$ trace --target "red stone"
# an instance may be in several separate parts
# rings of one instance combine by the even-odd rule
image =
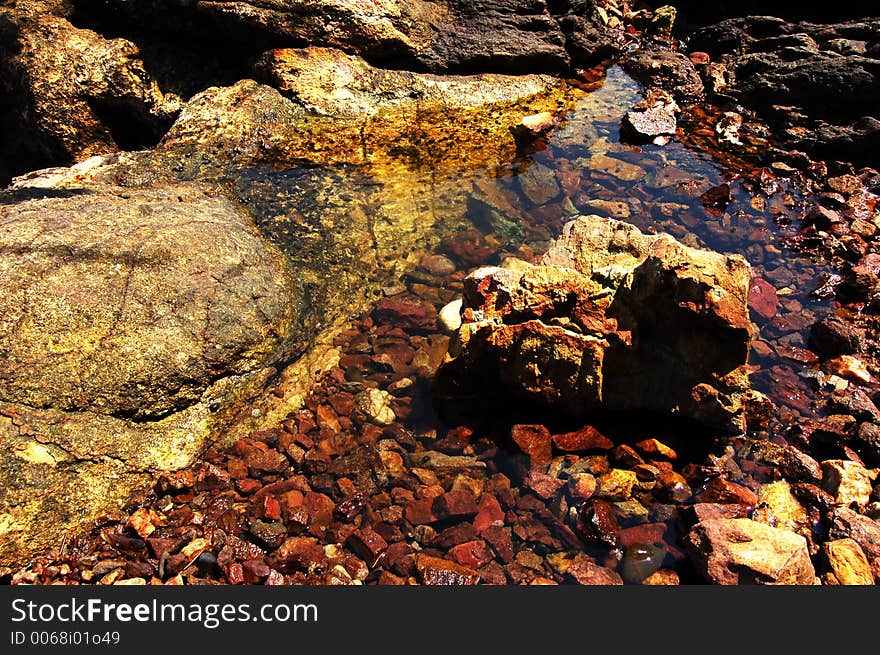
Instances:
[[[534,470],[530,470],[524,481],[525,485],[543,499],[548,499],[565,486],[566,482],[557,478],[539,472]]]
[[[255,513],[257,517],[273,520],[280,520],[282,515],[281,506],[278,500],[272,495],[264,495],[256,502]]]
[[[437,313],[434,307],[424,302],[416,296],[408,293],[403,293],[383,298],[375,305],[371,315],[378,324],[387,324],[402,328],[423,331],[435,331],[437,324]]]
[[[243,584],[245,579],[243,567],[240,563],[233,562],[225,569],[225,576],[228,583],[232,585]]]
[[[614,445],[612,442],[592,426],[585,426],[579,430],[560,434],[552,435],[552,441],[556,448],[564,452],[580,452],[597,449],[598,450],[610,450]]]
[[[478,507],[478,512],[474,520],[473,525],[477,532],[481,532],[492,525],[504,523],[504,512],[495,496],[488,493],[484,493],[481,498]]]
[[[742,505],[730,503],[710,503],[700,502],[691,506],[691,510],[694,516],[696,522],[715,519],[749,518],[751,508],[747,505]]]
[[[442,519],[454,517],[458,517],[475,515],[478,511],[476,501],[472,493],[467,490],[459,490],[445,493],[434,500],[432,507],[432,511],[437,517]]]
[[[668,526],[664,523],[647,523],[625,528],[620,530],[619,535],[620,544],[625,547],[629,547],[636,543],[649,544],[662,543],[664,540],[664,535]]]
[[[497,525],[493,525],[480,532],[481,536],[491,545],[500,560],[506,563],[513,561],[514,555],[512,539],[509,530]]]
[[[511,433],[512,440],[519,448],[524,453],[530,458],[533,464],[546,464],[552,460],[552,446],[551,435],[544,425],[530,425],[518,424],[513,426]]]
[[[451,558],[458,563],[473,569],[478,569],[493,560],[493,555],[487,543],[481,539],[466,542],[452,548],[448,551],[447,556]]]
[[[567,572],[579,585],[600,585],[604,586],[613,585],[623,585],[623,582],[619,574],[607,568],[598,565],[591,561],[589,557],[581,553],[576,556],[574,560],[569,566]]]
[[[246,478],[240,479],[236,481],[236,487],[242,495],[247,495],[253,494],[258,491],[262,486],[261,482],[252,478]]]
[[[311,564],[321,562],[324,558],[324,550],[316,538],[310,537],[290,537],[274,552],[273,559],[281,570],[291,572],[295,570],[308,570]]]
[[[748,302],[748,307],[761,317],[769,320],[775,316],[778,310],[779,303],[776,290],[770,283],[759,277],[756,277],[752,279],[749,289]]]
[[[757,496],[750,489],[729,481],[722,477],[716,477],[707,485],[704,491],[700,496],[701,502],[716,503],[731,503],[745,505],[752,507],[757,506]]]
[[[416,557],[416,567],[425,585],[475,585],[479,582],[480,576],[478,572],[470,568],[448,560],[419,553]]]
[[[433,498],[421,498],[412,501],[406,506],[404,515],[407,521],[414,525],[419,525],[428,524],[436,521],[437,517],[433,513],[432,507],[433,505]]]
[[[364,560],[371,567],[375,566],[379,559],[388,547],[388,543],[377,533],[368,527],[364,527],[356,530],[349,536],[346,542],[353,552]]]

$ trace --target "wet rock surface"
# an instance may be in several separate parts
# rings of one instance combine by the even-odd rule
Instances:
[[[830,24],[788,21],[767,16],[731,19],[700,29],[689,38],[689,49],[708,52],[714,61],[725,68],[727,79],[726,93],[730,93],[746,104],[759,110],[776,125],[789,143],[824,157],[870,164],[880,136],[880,121],[872,100],[880,93],[880,20],[872,18]]]
[[[715,55],[676,43],[684,11],[631,12],[615,3],[529,4],[514,15],[492,2],[457,23],[459,29],[495,21],[494,57],[469,35],[464,55],[419,41],[420,17],[397,21],[415,5],[331,3],[260,5],[198,3],[144,18],[164,25],[161,33],[138,28],[146,3],[121,3],[103,15],[86,1],[47,12],[95,35],[94,50],[120,35],[140,49],[125,65],[157,80],[167,102],[172,91],[190,99],[173,129],[150,151],[111,155],[17,179],[3,211],[34,201],[172,194],[186,187],[181,205],[216,202],[255,223],[296,270],[298,310],[286,353],[246,385],[211,388],[194,404],[158,420],[150,437],[125,416],[4,403],[0,419],[16,506],[39,529],[47,518],[83,527],[65,539],[24,539],[0,573],[2,583],[137,584],[694,584],[709,581],[871,584],[878,572],[876,467],[880,466],[876,301],[880,271],[875,251],[877,172],[841,162],[826,164],[778,147],[757,115],[730,102],[732,78]],[[485,404],[482,420],[441,421],[432,408],[434,379],[452,344],[468,274],[488,264],[521,275],[537,266],[566,223],[581,213],[631,222],[647,237],[664,231],[691,248],[745,255],[753,274],[747,282],[749,392],[743,394],[735,435],[722,437],[717,427],[628,413],[597,412],[577,419],[527,403]],[[650,94],[615,66],[572,70],[613,48],[595,49],[604,39],[627,44],[628,71],[675,98],[675,132],[655,144],[621,137],[622,119]],[[72,507],[88,506],[91,491],[105,497],[108,513],[74,521],[50,491],[66,484]],[[537,303],[547,327],[582,338],[557,294]],[[821,52],[872,58],[853,37],[810,34]],[[760,46],[779,57],[811,43],[776,39]],[[174,460],[143,461],[160,436]],[[191,465],[202,433],[223,436]],[[72,400],[96,406],[112,389]],[[191,402],[159,388],[162,403]],[[545,75],[565,69],[572,78],[559,84]],[[327,19],[338,10],[353,32]],[[517,31],[528,22],[538,30],[527,38]],[[174,34],[205,38],[191,47]],[[619,289],[609,270],[600,286]],[[446,65],[465,75],[437,76]]]
[[[717,429],[740,433],[744,427],[742,396],[748,390],[747,359],[751,331],[746,298],[751,272],[745,259],[687,248],[667,235],[647,236],[628,224],[595,216],[585,216],[564,225],[562,237],[553,244],[538,266],[519,264],[512,269],[480,268],[465,279],[463,322],[454,345],[455,359],[440,372],[437,402],[460,406],[471,393],[466,388],[467,380],[477,380],[482,389],[505,389],[513,396],[579,416],[596,409],[667,412],[699,421]],[[447,391],[463,388],[463,398]]]

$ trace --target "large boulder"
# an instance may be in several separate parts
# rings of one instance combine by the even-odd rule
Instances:
[[[560,72],[570,69],[572,57],[566,44],[573,40],[572,52],[578,61],[586,61],[617,50],[615,31],[603,27],[592,1],[564,2],[561,7],[539,0],[307,0],[277,0],[272,2],[205,0],[184,3],[165,0],[74,0],[82,13],[106,24],[108,7],[113,13],[113,21],[177,32],[192,31],[236,44],[259,45],[263,48],[317,46],[336,48],[363,56],[373,63],[392,64],[396,68],[437,72]]]
[[[488,267],[476,270],[465,279],[463,322],[437,386],[438,404],[448,410],[469,396],[483,403],[494,391],[576,416],[596,409],[653,411],[693,419],[720,430],[735,433],[744,431],[743,401],[748,385],[747,357],[751,333],[747,302],[750,267],[742,257],[688,248],[667,235],[646,235],[630,224],[595,216],[582,216],[567,224],[562,235],[536,266],[520,262],[506,268]]]
[[[709,519],[696,524],[685,539],[689,554],[698,571],[710,582],[726,585],[749,584],[795,585],[813,585],[816,580],[815,570],[810,558],[808,544],[805,537],[790,531],[743,518],[733,519]]]
[[[0,484],[0,537],[3,563],[19,560],[37,548],[60,543],[63,534],[114,508],[153,472],[187,466],[237,408],[231,400],[266,375],[265,369],[297,334],[291,327],[303,298],[281,253],[262,239],[242,208],[202,187],[181,185],[157,190],[127,190],[96,187],[74,191],[32,189],[4,194],[0,206],[0,301],[5,309],[0,320]]]

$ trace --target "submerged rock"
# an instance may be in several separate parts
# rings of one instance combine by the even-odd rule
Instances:
[[[728,519],[710,519],[696,524],[685,540],[692,559],[700,573],[713,583],[726,585],[747,584],[803,585],[813,585],[815,580],[815,571],[809,555],[807,540],[802,536],[787,530],[772,527],[744,518]]]
[[[751,268],[743,258],[684,247],[668,235],[645,235],[632,225],[591,215],[572,220],[538,266],[520,263],[515,269],[488,267],[476,270],[465,279],[463,324],[453,345],[454,356],[441,370],[435,395],[441,410],[470,399],[485,403],[492,393],[506,394],[576,415],[598,408],[617,410],[646,410],[687,417],[727,432],[744,431],[743,401],[748,388],[747,361],[751,330],[746,302]]]

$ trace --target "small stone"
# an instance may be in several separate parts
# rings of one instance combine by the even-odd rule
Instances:
[[[567,483],[564,481],[540,472],[532,468],[526,477],[524,481],[525,486],[532,490],[541,498],[546,500],[550,498]]]
[[[478,511],[473,523],[474,527],[477,532],[481,532],[493,525],[503,525],[505,516],[504,512],[495,496],[487,493],[482,496],[478,505]]]
[[[512,427],[511,438],[521,451],[527,455],[533,464],[546,464],[552,460],[552,445],[551,436],[547,428],[542,425],[533,425],[517,424]]]
[[[686,480],[679,473],[670,470],[668,471],[661,471],[657,481],[657,487],[655,487],[655,492],[660,500],[674,502],[684,502],[690,499],[692,495],[692,491]]]
[[[552,438],[553,445],[559,450],[565,452],[584,452],[590,450],[609,450],[613,447],[613,443],[592,426],[585,426],[584,428],[571,432],[553,435]]]
[[[396,416],[390,405],[393,398],[389,393],[383,390],[373,388],[369,388],[359,394],[355,398],[355,405],[358,411],[362,413],[369,420],[379,425],[389,425],[396,420]]]
[[[855,504],[860,507],[865,506],[869,502],[872,491],[872,482],[877,478],[878,470],[869,470],[859,463],[846,460],[826,460],[821,463],[823,475],[822,480],[822,487],[833,496],[836,503],[843,505]]]
[[[765,484],[760,486],[757,493],[757,508],[768,510],[763,516],[766,520],[760,521],[769,525],[801,533],[809,524],[807,512],[792,493],[790,484],[785,479],[776,482]]]
[[[699,572],[712,582],[726,585],[749,584],[768,584],[813,585],[815,578],[815,571],[812,564],[806,539],[790,531],[772,527],[746,519],[714,519],[696,524],[685,539],[691,558]]]
[[[364,560],[370,568],[374,567],[388,547],[388,543],[377,533],[369,527],[363,527],[354,531],[348,538],[346,543],[356,555]]]
[[[521,126],[534,135],[539,135],[552,129],[558,122],[554,114],[550,112],[541,112],[524,117],[521,121]]]
[[[874,585],[874,578],[871,567],[863,550],[854,539],[845,538],[827,542],[822,545],[822,551],[831,570],[830,575],[834,584],[845,585]]]
[[[829,316],[814,324],[811,328],[808,343],[809,347],[819,355],[825,358],[832,358],[844,355],[853,355],[860,351],[864,334],[857,328],[835,316]]]
[[[700,502],[717,503],[727,503],[740,504],[753,507],[757,504],[757,497],[754,492],[743,486],[733,483],[722,477],[716,477],[706,486],[705,490],[700,496]]]
[[[619,542],[620,527],[614,514],[612,506],[605,501],[596,499],[582,508],[582,525],[585,538],[589,540],[596,540],[606,544],[615,549]]]
[[[379,324],[385,324],[416,331],[432,331],[436,329],[436,311],[434,306],[409,293],[405,293],[383,298],[376,303],[372,312],[373,319]]]
[[[315,537],[291,537],[286,540],[273,555],[273,559],[279,569],[285,571],[292,572],[296,570],[308,570],[310,566],[321,562],[324,558],[324,549]]]
[[[460,298],[450,302],[441,309],[438,315],[440,325],[443,331],[449,334],[456,332],[460,328],[462,323],[461,318],[461,312],[463,300]]]
[[[285,525],[280,522],[267,522],[260,519],[253,519],[249,530],[251,534],[271,548],[276,548],[281,545],[284,540],[287,531]]]
[[[437,277],[446,277],[453,274],[457,269],[455,263],[446,256],[438,254],[430,254],[423,257],[419,263],[419,267],[423,270]]]
[[[580,585],[600,585],[604,586],[615,585],[622,585],[623,581],[618,573],[609,569],[596,564],[583,554],[579,554],[568,566],[567,573],[570,576]]]
[[[677,127],[675,115],[679,108],[668,94],[664,96],[655,93],[654,96],[641,103],[625,114],[621,128],[624,136],[635,137],[640,140],[650,140],[657,136],[664,135],[670,136],[675,134]]]
[[[427,555],[423,553],[418,553],[415,558],[416,568],[424,584],[429,585],[476,585],[480,578],[479,572],[470,568],[448,560]]]
[[[632,496],[633,487],[637,485],[638,481],[636,475],[633,471],[620,469],[611,469],[609,472],[599,477],[596,492],[596,496],[606,499],[617,500],[626,500]]]
[[[472,569],[479,569],[494,560],[494,555],[485,541],[481,539],[477,539],[460,544],[450,549],[447,553],[447,557],[451,557],[457,563]]]
[[[675,571],[668,569],[660,569],[642,581],[642,585],[657,586],[675,586],[680,585],[680,580],[678,575]]]
[[[763,318],[768,320],[773,318],[777,314],[779,305],[776,289],[769,283],[761,278],[757,277],[752,280],[749,288],[748,303],[749,308]]]
[[[643,454],[651,458],[662,458],[672,460],[678,459],[676,451],[654,438],[649,438],[635,443],[633,446]]]
[[[626,219],[630,217],[631,211],[629,204],[625,202],[613,200],[591,199],[580,203],[584,210],[589,210],[589,212],[618,219]]]
[[[645,178],[645,170],[638,166],[604,154],[597,154],[592,156],[589,162],[590,169],[606,173],[621,180],[630,182]]]
[[[469,490],[462,490],[460,491],[451,491],[443,494],[434,500],[432,506],[432,511],[434,515],[441,519],[472,516],[478,513],[478,507],[473,493]]]
[[[876,384],[877,380],[873,377],[866,367],[862,360],[852,355],[842,355],[827,362],[826,367],[829,372],[843,378],[860,382],[867,384]]]
[[[587,500],[593,496],[597,487],[597,481],[595,477],[588,473],[575,473],[569,477],[568,484],[569,493],[574,501],[583,501]]]
[[[851,509],[841,506],[833,509],[830,515],[829,537],[832,539],[851,538],[858,543],[870,561],[880,558],[880,523]]]

